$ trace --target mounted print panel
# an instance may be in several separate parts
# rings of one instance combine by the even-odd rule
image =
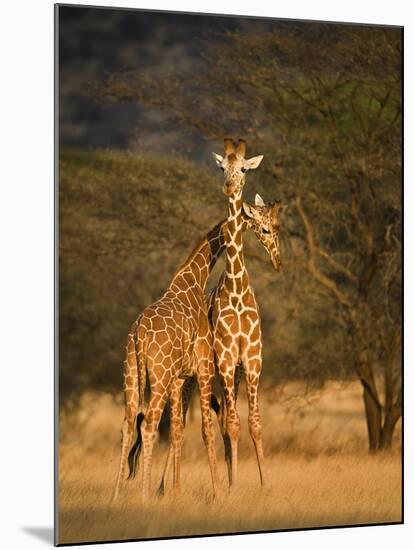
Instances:
[[[56,10],[58,289],[58,359],[56,363],[56,544],[70,544],[402,523],[402,75],[403,31],[400,27],[60,5]]]

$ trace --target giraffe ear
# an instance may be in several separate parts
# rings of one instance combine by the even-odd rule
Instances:
[[[245,160],[244,165],[245,168],[249,170],[256,169],[260,164],[263,158],[263,155],[258,155],[260,156],[253,157],[247,160]]]
[[[217,165],[220,166],[223,161],[224,160],[222,156],[213,152],[212,154],[214,159],[215,159]]]
[[[257,217],[257,213],[254,207],[245,202],[243,202],[243,209],[248,218],[256,219]]]
[[[266,206],[265,203],[260,195],[257,193],[255,196],[255,205],[258,206]]]

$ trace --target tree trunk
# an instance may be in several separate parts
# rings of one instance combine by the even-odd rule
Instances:
[[[380,444],[380,450],[388,450],[391,448],[394,431],[396,424],[401,416],[402,413],[400,405],[395,405],[392,409],[386,413],[383,427],[381,431]]]
[[[384,366],[385,400],[385,415],[384,424],[381,431],[380,446],[380,450],[386,450],[391,448],[395,426],[402,414],[402,399],[401,376],[401,366],[399,360],[401,341],[401,329],[397,326],[388,346],[384,340],[384,347],[386,354],[386,358]],[[394,396],[398,393],[396,400]]]
[[[374,398],[370,389],[364,386],[363,396],[367,426],[368,430],[369,450],[371,453],[375,453],[380,449],[381,435],[381,419],[382,421],[381,409],[378,405],[378,401]]]
[[[363,397],[368,434],[369,450],[372,454],[380,450],[382,421],[382,409],[377,390],[374,375],[369,361],[368,352],[365,350],[359,353],[359,364],[357,370],[358,375],[363,388]]]

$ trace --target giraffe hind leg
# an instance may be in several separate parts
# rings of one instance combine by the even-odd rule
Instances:
[[[220,405],[219,401],[215,395],[214,392],[213,394],[212,392],[210,405],[216,414],[218,418],[220,414]]]
[[[129,448],[130,448],[133,436],[133,429],[135,418],[134,420],[133,412],[129,408],[123,422],[121,431],[122,437],[121,452],[118,475],[114,492],[112,496],[112,502],[115,502],[119,494],[121,486],[123,482],[124,478],[124,473],[127,460],[127,456]]]
[[[185,426],[187,414],[191,399],[196,383],[196,377],[194,376],[185,380],[181,393],[181,398],[182,404],[181,409],[183,426]],[[174,423],[171,423],[170,430],[170,441],[166,464],[165,465],[162,478],[156,495],[160,497],[164,496],[166,483],[171,466],[173,463],[174,453],[172,431],[174,427]],[[177,417],[177,414],[171,414],[171,417]]]
[[[142,447],[141,425],[144,418],[144,413],[142,412],[137,415],[136,422],[136,439],[129,453],[128,458],[129,474],[127,479],[130,480],[135,478],[138,458]]]

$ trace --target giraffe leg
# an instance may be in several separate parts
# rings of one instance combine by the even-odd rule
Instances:
[[[223,398],[222,407],[223,411],[220,419],[221,429],[223,439],[225,455],[225,459],[227,466],[229,483],[231,484],[232,476],[232,458],[231,441],[229,435],[227,431],[227,420],[226,405],[225,398]],[[243,372],[243,368],[240,363],[236,368],[235,372],[234,381],[234,399],[235,403],[237,402],[238,392],[239,386]],[[237,472],[237,462],[236,464],[236,474]],[[237,448],[236,450],[236,456],[237,454]]]
[[[184,428],[186,424],[186,417],[189,406],[196,382],[195,376],[185,379],[184,384],[181,391],[181,401],[182,423]],[[165,491],[165,487],[168,477],[169,471],[173,462],[173,443],[172,445],[173,437],[170,431],[170,441],[168,453],[167,458],[159,488],[157,492],[157,496],[163,496]],[[171,416],[173,416],[173,410]],[[171,423],[171,427],[174,425]]]
[[[229,483],[233,488],[237,483],[238,461],[238,442],[240,430],[240,420],[237,412],[233,395],[230,396],[228,391],[225,392],[228,410],[226,425],[226,433],[230,443],[231,463]]]
[[[225,414],[222,421],[225,425],[223,438],[225,447],[225,454],[228,467],[229,479],[229,486],[234,487],[237,481],[238,445],[238,441],[240,430],[240,419],[236,409],[235,388],[235,368],[232,360],[222,360],[219,366],[219,370],[223,387],[225,402]]]
[[[183,431],[184,427],[183,423],[182,404],[181,395],[184,379],[176,379],[173,383],[170,396],[171,402],[171,443],[173,450],[173,488],[178,492],[180,483],[180,472],[181,452],[183,437]]]
[[[152,392],[151,398],[149,402],[148,407],[141,425],[141,429],[143,452],[143,480],[142,493],[143,501],[147,500],[149,496],[151,483],[151,474],[152,462],[153,446],[161,416],[167,400],[168,394],[166,390],[161,393]]]
[[[257,461],[261,485],[264,486],[264,457],[261,432],[261,420],[259,411],[258,398],[259,376],[261,364],[260,360],[258,358],[249,361],[249,365],[246,369],[246,377],[249,413],[248,419],[249,431],[255,447]]]
[[[173,460],[173,447],[170,439],[170,441],[168,449],[167,459],[165,464],[161,481],[159,487],[157,491],[157,496],[160,497],[164,496],[165,492],[165,488],[168,478],[169,473]]]
[[[205,365],[200,368],[198,374],[198,379],[200,395],[200,402],[202,421],[202,436],[207,449],[207,450],[212,482],[213,497],[216,497],[217,477],[216,456],[214,432],[210,410],[212,389],[214,377],[214,365],[212,361],[205,361]]]
[[[227,432],[227,414],[226,403],[225,398],[223,393],[222,400],[220,406],[220,410],[218,420],[223,441],[224,447],[224,455],[227,468],[229,484],[231,483],[232,470],[231,465],[231,446],[230,439]]]
[[[135,322],[129,331],[126,348],[126,358],[123,365],[124,387],[125,411],[125,415],[121,431],[122,436],[121,453],[118,474],[115,489],[112,497],[112,501],[116,500],[119,494],[120,488],[125,476],[125,469],[129,451],[131,447],[134,431],[135,422],[138,411],[138,379],[137,362],[136,345],[135,340],[136,336],[137,322]]]
[[[113,494],[112,501],[116,500],[119,494],[120,488],[125,476],[125,471],[128,455],[132,442],[134,431],[134,427],[136,415],[136,409],[130,406],[126,408],[126,412],[121,431],[122,436],[121,453],[118,474],[114,493]]]

